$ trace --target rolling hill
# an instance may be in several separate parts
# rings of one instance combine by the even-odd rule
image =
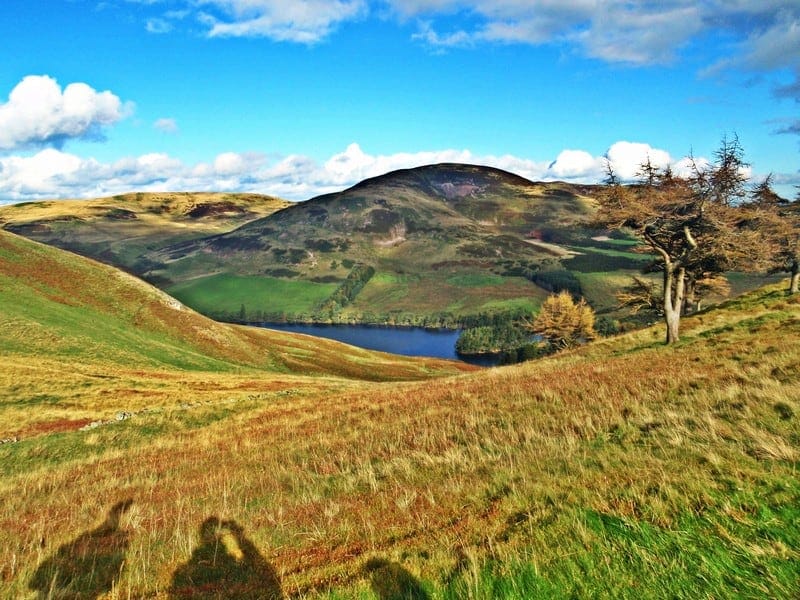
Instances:
[[[455,326],[487,314],[534,311],[550,289],[566,286],[579,291],[585,279],[587,297],[603,310],[613,305],[612,294],[624,280],[619,274],[637,269],[645,258],[631,252],[629,239],[592,239],[596,234],[585,227],[593,212],[595,188],[561,183],[535,183],[501,170],[471,165],[441,164],[390,173],[365,181],[345,191],[294,204],[258,195],[216,194],[131,194],[98,200],[37,202],[0,207],[0,224],[9,231],[115,265],[146,279],[204,314],[223,320],[302,320]]]
[[[105,418],[115,413],[183,402],[205,401],[249,393],[274,392],[281,389],[337,387],[343,377],[362,380],[409,379],[470,370],[462,364],[444,361],[412,359],[367,351],[326,340],[259,329],[217,323],[197,313],[153,287],[114,268],[0,230],[0,350],[4,365],[0,378],[0,438],[54,426],[67,414],[67,420]]]
[[[117,266],[147,280],[199,312],[218,320],[254,322],[282,320],[392,324],[457,327],[483,324],[495,316],[529,315],[551,291],[563,289],[585,296],[599,314],[622,316],[614,296],[651,258],[634,250],[637,243],[618,232],[603,233],[589,228],[599,188],[558,183],[535,183],[505,171],[473,165],[440,164],[393,172],[361,182],[348,190],[293,204],[258,195],[216,194],[131,194],[98,200],[38,202],[0,207],[0,222],[7,230]],[[742,275],[733,281],[737,293],[764,283]]]
[[[594,211],[593,187],[553,183],[534,183],[498,169],[458,164],[441,164],[394,172],[370,179],[342,192],[311,199],[250,222],[230,232],[180,243],[147,254],[147,262],[155,267],[145,275],[191,306],[220,318],[236,317],[244,304],[247,320],[295,319],[416,324],[451,324],[485,313],[534,309],[547,292],[567,280],[579,288],[581,279],[568,266],[581,257],[574,270],[589,272],[638,268],[644,257],[630,252],[630,240],[594,240],[586,226]]]
[[[92,200],[42,201],[0,206],[0,224],[6,230],[96,259],[135,273],[140,272],[148,266],[140,262],[145,253],[166,245],[228,231],[248,221],[256,219],[288,206],[288,202],[273,197],[254,194],[203,193],[131,193],[112,197]]]
[[[396,358],[333,344],[212,323],[144,284],[97,263],[0,232],[0,346],[3,355],[0,478],[0,596],[17,599],[38,593],[77,597],[170,598],[234,589],[244,597],[337,598],[520,598],[795,597],[800,581],[800,486],[796,475],[800,448],[800,303],[777,287],[762,289],[685,319],[681,343],[663,346],[661,327],[628,333],[532,363],[429,379],[467,366]],[[373,381],[425,377],[423,381]]]

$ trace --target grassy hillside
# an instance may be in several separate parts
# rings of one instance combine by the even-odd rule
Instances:
[[[635,251],[636,242],[617,232],[610,238],[586,227],[594,212],[596,187],[532,182],[501,170],[470,165],[442,164],[394,172],[365,181],[347,190],[296,204],[251,194],[174,193],[125,195],[96,200],[36,202],[0,207],[0,223],[7,230],[93,258],[141,276],[193,308],[218,320],[249,321],[289,320],[447,326],[482,324],[488,314],[531,314],[552,290],[566,289],[586,297],[600,314],[623,319],[614,296],[651,258]],[[737,291],[752,289],[764,281],[742,275],[732,283]]]
[[[145,253],[172,244],[228,231],[246,222],[263,217],[288,206],[288,202],[273,197],[253,194],[201,193],[131,193],[97,200],[42,201],[0,206],[0,226],[9,231],[139,273],[150,268],[142,260]]]
[[[31,428],[52,427],[60,420],[88,420],[156,405],[234,397],[245,393],[309,387],[318,390],[337,385],[340,378],[377,379],[405,379],[457,372],[465,367],[450,362],[407,359],[371,352],[315,338],[220,324],[205,318],[156,289],[111,267],[0,231],[0,352],[4,358],[0,379],[0,436],[23,434]]]
[[[769,287],[686,319],[681,343],[665,348],[659,328],[628,334],[536,362],[423,382],[388,383],[343,381],[324,389],[265,383],[287,380],[277,376],[254,377],[253,372],[231,373],[219,379],[164,365],[161,384],[174,391],[185,386],[186,406],[137,413],[129,419],[83,431],[48,432],[0,446],[0,578],[6,598],[24,597],[49,585],[115,598],[165,598],[228,589],[245,596],[359,598],[519,598],[542,597],[619,598],[794,598],[800,586],[800,396],[800,303]],[[30,379],[28,395],[47,396],[52,380]],[[193,402],[194,395],[224,389],[215,403]]]
[[[547,292],[534,282],[536,271],[564,271],[560,261],[575,254],[566,244],[594,243],[584,226],[594,210],[589,188],[557,183],[537,184],[501,170],[467,165],[443,164],[395,172],[363,182],[343,192],[298,203],[225,234],[179,244],[147,254],[153,268],[148,275],[162,282],[166,290],[208,314],[229,318],[240,313],[241,302],[215,297],[221,275],[280,284],[285,303],[276,305],[269,294],[255,295],[245,306],[248,318],[289,318],[368,322],[439,323],[470,315],[522,308],[533,311]],[[376,273],[343,302],[324,302],[324,297],[346,280],[360,264],[370,266]]]

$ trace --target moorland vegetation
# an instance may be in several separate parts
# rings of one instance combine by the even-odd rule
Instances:
[[[800,303],[780,286],[766,288],[685,317],[680,342],[665,346],[658,326],[628,333],[525,364],[445,377],[456,364],[395,358],[325,342],[215,324],[183,307],[184,320],[159,321],[165,296],[95,263],[3,233],[2,337],[4,361],[1,437],[16,439],[0,446],[0,562],[4,597],[41,595],[170,598],[233,587],[243,597],[378,598],[412,594],[418,598],[616,597],[794,597],[800,570],[800,489],[796,473],[799,451]],[[130,302],[124,327],[113,322],[121,299]],[[220,561],[202,569],[213,547]],[[82,296],[80,281],[98,285]],[[99,293],[110,281],[109,297]]]
[[[147,283],[99,262],[0,231],[0,389],[0,587],[3,597],[169,598],[235,595],[244,598],[729,598],[794,598],[800,586],[800,400],[800,294],[796,293],[798,205],[775,196],[768,179],[753,189],[719,186],[714,175],[730,157],[742,159],[737,141],[724,141],[716,163],[685,180],[645,165],[641,183],[622,187],[612,177],[597,201],[564,193],[544,200],[579,206],[584,255],[572,256],[570,243],[498,232],[505,226],[531,233],[522,202],[487,225],[500,206],[479,208],[475,168],[435,168],[372,181],[332,200],[336,217],[364,225],[362,212],[346,213],[344,201],[378,185],[386,203],[362,200],[370,218],[359,256],[345,254],[346,239],[304,249],[339,277],[303,283],[316,291],[306,305],[333,298],[328,314],[355,316],[367,296],[402,306],[421,272],[388,269],[428,236],[446,253],[474,250],[477,263],[444,265],[436,282],[461,290],[463,312],[445,312],[484,326],[503,327],[502,316],[477,300],[486,288],[506,290],[523,265],[510,251],[518,242],[550,257],[532,269],[543,283],[576,280],[598,313],[622,289],[627,303],[656,311],[678,311],[679,335],[664,335],[660,324],[593,340],[587,307],[568,289],[548,301],[548,290],[521,276],[542,318],[577,314],[572,338],[549,337],[562,351],[521,364],[484,370],[456,362],[390,356],[323,340],[212,321]],[[225,270],[227,265],[269,254],[291,260],[299,238],[267,233],[269,218],[250,220],[233,232],[196,235],[166,246],[145,232],[159,265],[202,281],[249,283],[251,294],[275,281],[289,282],[312,263],[283,262],[266,276]],[[697,301],[721,272],[741,267],[740,249],[727,246],[721,234],[749,241],[750,263],[790,273],[790,281],[760,288],[702,309]],[[451,226],[416,234],[410,212],[400,222],[388,191],[409,177],[433,190],[425,211],[445,211]],[[630,261],[662,274],[661,290],[649,275],[628,290],[629,274],[570,271],[561,267],[589,254]],[[312,215],[321,225],[334,217],[320,200],[274,212],[294,236]],[[513,292],[487,306],[532,314]],[[589,230],[589,217],[627,228],[602,237]],[[424,310],[452,301],[446,286],[439,297],[421,296]],[[502,185],[520,185],[528,198],[538,193],[522,182],[494,173]],[[237,315],[255,309],[234,298]],[[461,227],[467,236],[454,244],[451,234]],[[631,252],[643,243],[655,253]]]

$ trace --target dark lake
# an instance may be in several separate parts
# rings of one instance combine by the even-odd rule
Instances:
[[[431,357],[458,360],[482,366],[495,366],[498,362],[498,357],[492,356],[462,357],[455,352],[455,345],[460,332],[452,330],[431,330],[423,328],[401,327],[390,327],[358,325],[294,324],[263,323],[261,327],[282,331],[292,332],[327,338],[368,349],[409,356]]]

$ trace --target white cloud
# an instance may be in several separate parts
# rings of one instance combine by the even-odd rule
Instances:
[[[621,141],[612,145],[607,151],[605,157],[610,163],[617,176],[624,180],[628,181],[636,179],[640,167],[649,159],[652,165],[661,169],[672,164],[672,159],[666,151],[653,148],[649,144]]]
[[[582,150],[564,150],[558,156],[548,167],[548,171],[555,177],[567,179],[575,177],[585,177],[592,173],[602,172],[603,164],[601,160]]]
[[[323,171],[327,184],[352,185],[364,179],[380,175],[395,170],[428,164],[446,162],[473,162],[477,159],[467,150],[451,150],[411,153],[399,153],[390,155],[374,156],[364,153],[358,144],[353,143],[342,153],[333,156],[324,164]]]
[[[177,133],[179,130],[176,120],[172,118],[158,118],[153,124],[154,128],[165,133]]]
[[[641,6],[626,3],[626,5],[617,4],[613,15],[600,13],[592,16],[591,26],[583,31],[569,33],[570,37],[580,42],[589,56],[610,62],[635,64],[668,63],[674,58],[675,51],[704,28],[699,5],[680,6],[669,3],[653,6],[650,11]]]
[[[586,55],[607,61],[637,64],[664,63],[673,59],[675,51],[704,27],[701,12],[702,3],[690,0],[678,0],[668,3],[632,3],[626,0],[611,0],[601,3],[591,0],[475,0],[471,1],[427,0],[388,0],[400,18],[422,17],[426,19],[416,37],[433,46],[461,46],[478,42],[518,43],[535,45],[553,43],[579,47]],[[432,18],[437,17],[449,23],[453,14],[467,16],[455,21],[473,24],[471,29],[457,28],[455,33],[442,33],[433,25]]]
[[[24,78],[11,92],[7,103],[0,105],[0,150],[9,150],[40,145],[62,146],[67,139],[100,137],[103,127],[117,122],[125,116],[125,108],[119,98],[109,91],[98,92],[84,83],[71,83],[62,90],[55,80],[47,76],[30,75]]]
[[[737,56],[727,60],[748,64],[753,68],[769,70],[787,66],[797,66],[800,59],[800,4],[795,0],[674,0],[668,2],[632,2],[626,0],[478,0],[387,0],[395,14],[403,20],[421,18],[420,32],[414,37],[432,46],[463,46],[481,42],[540,44],[555,43],[577,48],[586,55],[603,61],[636,65],[666,63],[674,60],[677,51],[702,32],[712,30],[721,31],[739,43]]]
[[[788,67],[800,72],[800,3],[796,0],[674,0],[668,2],[615,0],[417,0],[171,0],[172,9],[146,22],[147,31],[161,33],[171,30],[179,20],[192,16],[204,23],[211,37],[266,37],[274,40],[311,44],[326,38],[342,23],[366,17],[386,18],[388,13],[401,21],[419,20],[419,31],[412,37],[431,47],[473,46],[481,43],[556,44],[606,62],[636,65],[661,64],[673,61],[678,53],[705,32],[721,32],[730,43],[731,54],[716,68],[743,67],[757,70],[771,70]],[[152,0],[128,0],[153,5]]]
[[[687,178],[692,176],[696,169],[702,172],[709,168],[711,164],[709,160],[701,157],[693,159],[689,157],[684,157],[672,164],[673,173],[677,176]]]
[[[326,37],[339,23],[356,18],[366,10],[367,5],[366,0],[294,0],[290,2],[283,0],[201,0],[201,3],[211,9],[216,9],[217,15],[203,13],[203,20],[210,26],[209,35],[213,37],[266,37],[279,41],[288,41],[308,44],[317,42]]]
[[[477,156],[468,150],[449,149],[434,151],[371,155],[355,143],[321,163],[299,154],[271,160],[262,154],[225,152],[208,161],[189,165],[165,154],[155,153],[105,163],[49,148],[29,156],[0,157],[0,202],[13,202],[45,198],[98,197],[132,191],[178,191],[193,190],[259,192],[296,200],[307,199],[316,195],[342,190],[365,179],[399,169],[446,162],[480,164],[505,170],[533,180],[564,180],[576,183],[597,183],[604,178],[604,158],[581,150],[564,150],[553,160],[537,161],[509,155],[497,156]],[[670,163],[678,171],[682,163],[672,162],[667,152],[642,144],[621,141],[612,145],[605,155],[623,179],[633,179],[641,162],[648,156],[659,167]]]

